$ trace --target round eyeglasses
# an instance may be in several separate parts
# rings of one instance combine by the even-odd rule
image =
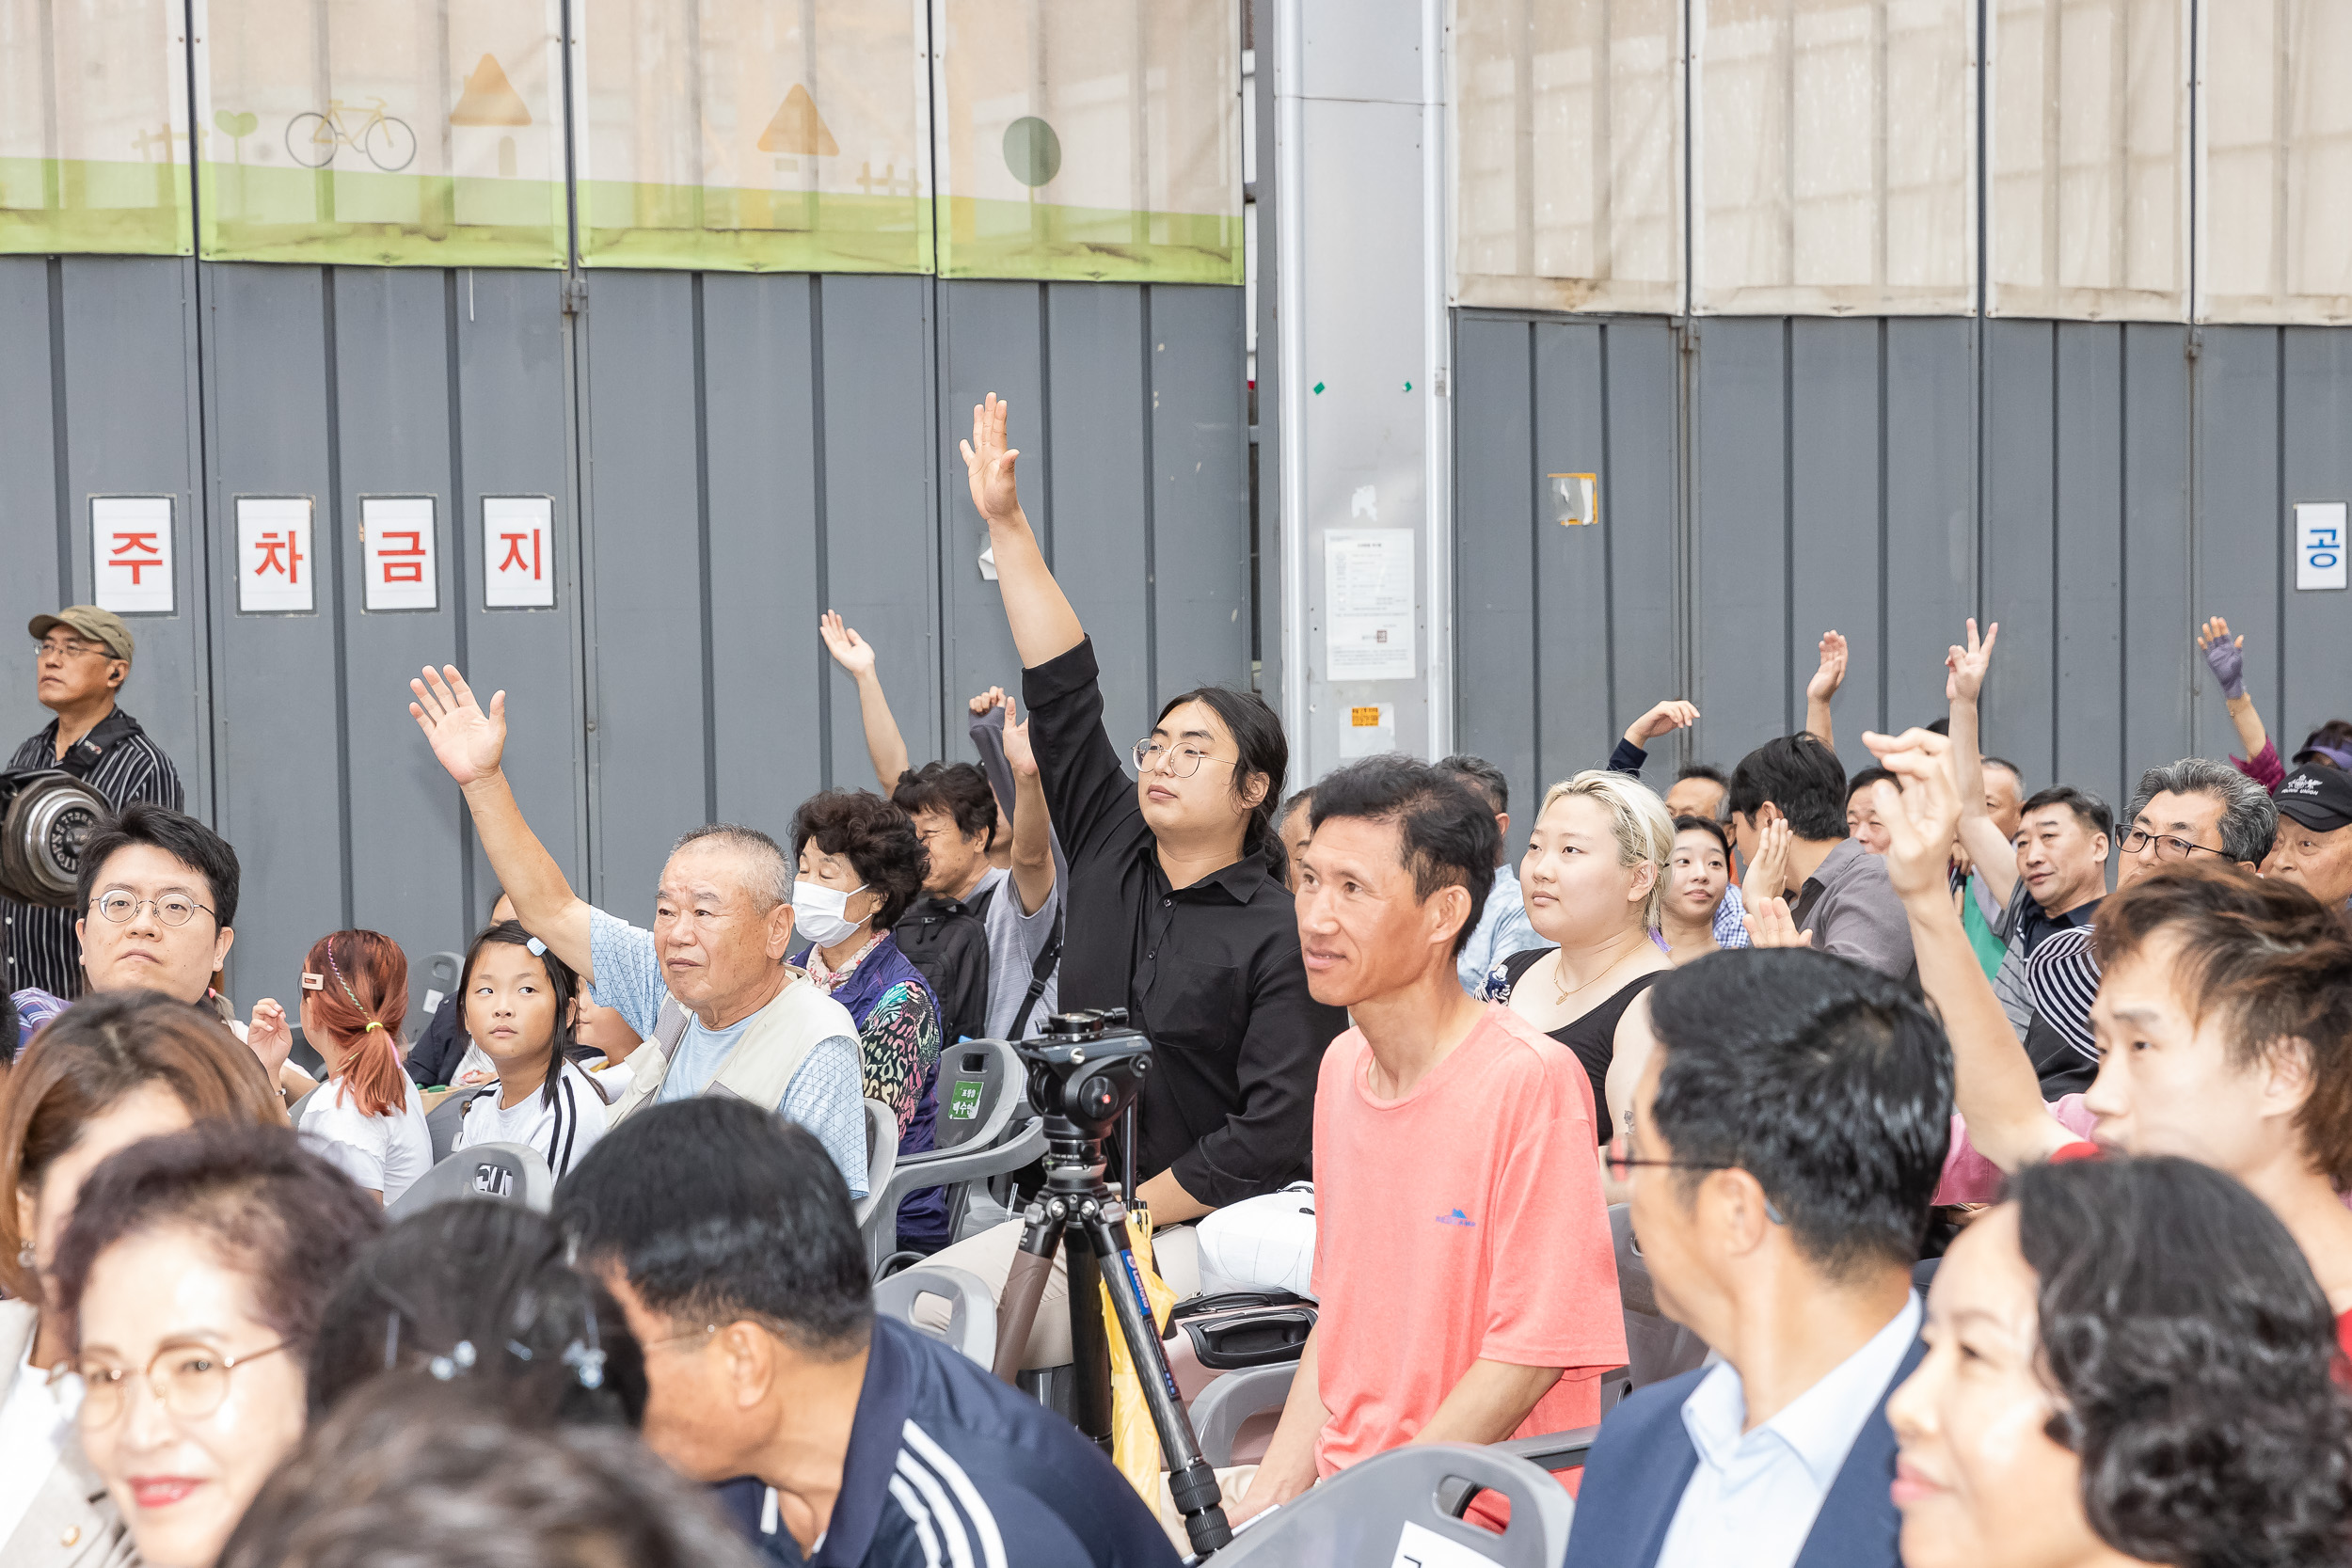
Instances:
[[[72,1369],[82,1381],[84,1393],[77,1418],[84,1428],[102,1429],[120,1420],[129,1407],[131,1377],[140,1375],[170,1416],[186,1422],[200,1419],[214,1413],[226,1401],[232,1370],[293,1346],[295,1341],[289,1338],[245,1355],[230,1355],[202,1344],[170,1345],[158,1352],[139,1375],[134,1369],[84,1359]]]
[[[2136,828],[2127,832],[2122,841],[2122,852],[2137,854],[2153,841],[2156,847],[2157,859],[2165,861],[2185,861],[2196,851],[2227,857],[2225,851],[2200,845],[2177,836],[2153,833]]]
[[[1160,771],[1176,778],[1188,778],[1197,774],[1202,761],[1216,762],[1228,767],[1238,766],[1232,761],[1210,756],[1196,747],[1188,745],[1168,746],[1162,742],[1147,738],[1135,743],[1131,753],[1139,771]]]
[[[168,894],[158,899],[140,899],[127,892],[114,891],[100,895],[92,901],[99,913],[106,920],[119,924],[129,922],[142,906],[152,907],[158,921],[167,927],[183,927],[199,911],[209,914],[215,911],[184,895]]]

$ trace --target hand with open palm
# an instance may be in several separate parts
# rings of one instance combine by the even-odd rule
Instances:
[[[464,787],[498,774],[506,733],[504,690],[495,692],[485,711],[455,666],[444,666],[438,673],[426,666],[421,678],[409,681],[414,699],[408,708],[428,739],[436,756],[455,782]]]
[[[974,406],[972,437],[959,446],[966,467],[971,498],[981,517],[992,523],[1010,522],[1021,514],[1014,470],[1019,451],[1007,448],[1009,404],[991,391],[982,404]]]

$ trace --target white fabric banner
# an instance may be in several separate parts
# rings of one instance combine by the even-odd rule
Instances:
[[[0,0],[0,253],[38,251],[186,252],[193,245],[189,219],[189,121],[183,10],[178,0]]]
[[[2205,33],[2201,108],[2199,318],[2209,322],[2352,324],[2352,4],[2344,0],[2204,0],[2199,14]]]

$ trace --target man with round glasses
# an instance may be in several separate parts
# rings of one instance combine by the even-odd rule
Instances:
[[[37,699],[57,717],[21,745],[8,761],[8,769],[60,769],[79,779],[119,810],[136,801],[179,810],[183,806],[183,785],[170,760],[134,718],[117,707],[117,698],[130,673],[135,641],[121,617],[95,606],[82,605],[34,617],[27,629],[36,641]],[[36,990],[71,1000],[85,989],[73,925],[80,911],[41,907],[0,896],[0,929],[5,929],[5,990]]]
[[[77,911],[72,911],[86,990],[95,992],[147,989],[200,1006],[211,994],[213,980],[231,946],[241,869],[234,850],[199,820],[160,806],[135,802],[95,831],[85,844]],[[34,988],[16,994],[23,1040],[68,1005],[56,993]]]

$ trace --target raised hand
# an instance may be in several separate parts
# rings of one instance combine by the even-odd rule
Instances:
[[[1883,858],[1895,889],[1906,897],[1947,889],[1950,851],[1961,816],[1961,800],[1947,763],[1948,738],[1915,727],[1894,736],[1866,732],[1864,741],[1883,768],[1897,776],[1899,785],[1883,781],[1873,786],[1875,806],[1890,840]]]
[[[1014,465],[1020,452],[1006,447],[1009,405],[992,392],[973,410],[973,432],[970,440],[961,443],[972,500],[983,518],[992,523],[1008,522],[1020,514]]]
[[[1977,702],[1987,673],[1998,629],[1998,622],[1992,623],[1979,641],[1977,621],[1972,617],[1966,622],[1967,642],[1964,648],[1957,643],[1949,646],[1947,658],[1947,702],[1963,701],[1973,704]]]
[[[1007,759],[1016,777],[1034,777],[1040,772],[1031,743],[1029,721],[1023,719],[1016,722],[1018,715],[1014,699],[1009,694],[1002,694],[1002,703],[1005,712],[1004,747]]]
[[[1807,683],[1806,695],[1809,702],[1827,702],[1842,685],[1849,659],[1848,640],[1839,632],[1832,628],[1823,634],[1818,644],[1820,662],[1816,672]]]
[[[1788,849],[1792,833],[1787,819],[1776,817],[1760,825],[1758,831],[1759,843],[1756,853],[1750,859],[1741,885],[1743,899],[1752,907],[1781,895],[1786,891]]]
[[[828,609],[820,615],[819,627],[820,637],[834,660],[852,676],[860,678],[873,672],[876,666],[876,652],[854,629],[847,626],[836,611]]]
[[[2199,647],[2220,686],[2226,699],[2234,701],[2246,695],[2243,681],[2244,657],[2242,651],[2245,639],[2242,634],[2233,639],[2225,617],[2212,617],[2205,622],[2198,636]]]
[[[1002,688],[993,686],[967,700],[970,717],[979,718],[998,707],[1007,705],[1008,698]]]
[[[1633,745],[1645,746],[1652,739],[1693,724],[1701,716],[1693,705],[1686,701],[1670,699],[1658,703],[1636,720],[1625,732],[1625,738]]]
[[[291,1029],[285,1010],[276,1000],[264,998],[255,1002],[251,1014],[246,1043],[260,1061],[273,1088],[278,1085],[280,1073],[289,1057],[293,1044]]]
[[[414,699],[408,708],[431,744],[437,759],[462,787],[498,773],[506,732],[503,690],[495,692],[486,712],[477,702],[469,685],[454,666],[445,666],[438,673],[425,666],[421,678],[409,681]]]
[[[1814,932],[1810,928],[1798,932],[1785,897],[1774,896],[1748,909],[1742,917],[1754,947],[1810,947]]]

